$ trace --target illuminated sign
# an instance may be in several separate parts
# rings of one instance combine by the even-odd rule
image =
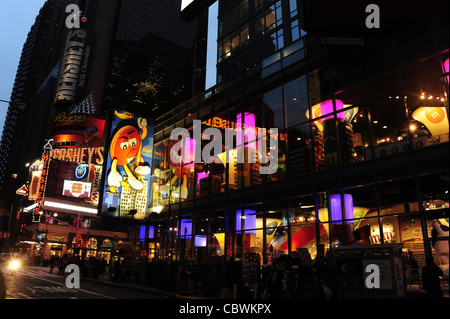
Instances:
[[[52,124],[52,136],[55,146],[72,145],[82,145],[86,147],[98,147],[102,146],[102,142],[105,120],[92,116],[88,116],[85,114],[70,114],[63,112],[56,116]]]
[[[111,130],[111,142],[109,147],[107,159],[105,188],[103,191],[103,211],[107,211],[111,207],[116,207],[121,217],[126,217],[131,210],[136,210],[135,219],[145,219],[147,212],[147,208],[149,200],[149,192],[153,142],[154,127],[145,119],[126,112],[121,112],[115,111],[115,115],[112,121]]]
[[[82,182],[65,180],[64,182],[63,191],[62,195],[64,196],[80,198],[90,198],[91,190],[91,183]]]
[[[89,171],[89,167],[85,164],[80,164],[75,171],[75,176],[79,179],[83,179]]]
[[[34,209],[33,222],[40,222],[40,215],[43,199],[44,201],[45,191],[47,180],[48,170],[51,159],[49,155],[49,150],[46,149],[43,154],[42,159],[42,167],[38,183],[36,201],[36,206]]]
[[[75,101],[76,89],[78,82],[79,75],[82,64],[85,47],[85,40],[87,36],[86,30],[76,29],[69,34],[64,57],[61,68],[56,97],[56,101]]]
[[[104,156],[103,155],[104,151],[104,147],[96,147],[86,148],[75,147],[71,148],[65,148],[55,149],[50,151],[50,157],[54,159],[65,161],[76,162],[80,164],[95,164],[102,165],[104,160]]]

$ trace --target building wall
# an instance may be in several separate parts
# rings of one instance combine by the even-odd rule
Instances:
[[[159,256],[171,259],[188,260],[217,255],[246,260],[259,257],[263,261],[272,261],[278,256],[306,248],[314,258],[324,244],[325,250],[345,244],[403,243],[408,250],[439,256],[432,244],[433,234],[431,220],[436,219],[444,225],[448,222],[448,79],[441,65],[448,59],[448,44],[445,40],[448,34],[447,14],[388,39],[369,42],[366,47],[338,47],[322,44],[318,38],[307,36],[283,47],[252,68],[243,81],[238,76],[179,106],[174,117],[170,114],[156,120],[152,193],[153,205],[148,225],[157,235],[149,237],[147,243],[159,243]],[[193,161],[192,153],[180,150],[181,164],[170,157],[175,142],[169,139],[174,128],[185,127],[189,135],[184,144],[187,150],[194,137],[194,120],[201,120],[203,134],[207,128],[219,128],[222,150],[226,149],[225,132],[239,127],[239,118],[250,128],[278,129],[278,153],[274,154],[273,149],[265,148],[266,155],[278,160],[275,174],[253,174],[261,164],[248,165],[224,162],[219,153],[214,164]],[[332,208],[333,202],[346,194],[352,196],[353,214]],[[245,142],[247,151],[256,148],[251,136]],[[201,150],[212,141],[203,138]],[[331,112],[325,109],[331,104]]]

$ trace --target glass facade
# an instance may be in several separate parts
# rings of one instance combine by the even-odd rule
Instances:
[[[448,268],[448,143],[449,131],[448,108],[448,71],[443,67],[448,58],[448,27],[443,27],[448,15],[431,21],[419,27],[372,45],[339,51],[325,47],[302,31],[298,24],[296,1],[258,1],[244,0],[228,6],[220,16],[218,68],[223,80],[241,71],[226,63],[241,63],[247,54],[259,62],[247,61],[241,65],[252,68],[243,82],[240,74],[180,106],[172,112],[156,121],[151,212],[142,242],[150,258],[200,262],[218,256],[244,263],[270,264],[283,255],[303,255],[306,251],[314,260],[344,245],[379,245],[402,242],[405,259],[413,256],[422,267],[427,256],[433,257],[437,265]],[[245,130],[245,137],[239,145],[239,132],[231,145],[226,135],[239,129]],[[190,136],[170,140],[174,128],[184,128]],[[276,164],[271,174],[261,174],[261,168]],[[265,132],[266,147],[259,148],[261,137],[257,132]],[[202,161],[195,160],[195,148],[203,151]],[[218,156],[205,160],[205,148]],[[405,266],[407,282],[412,279],[412,269]],[[252,42],[257,33],[270,36]],[[267,45],[271,50],[264,52],[258,45]],[[220,151],[211,148],[214,141],[218,142]],[[203,141],[197,146],[196,131]],[[237,158],[240,153],[245,159],[242,164]],[[268,140],[276,141],[275,148]],[[244,274],[244,280],[253,280]],[[259,57],[252,50],[260,51]]]

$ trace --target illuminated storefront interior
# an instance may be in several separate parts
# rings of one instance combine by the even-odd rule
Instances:
[[[430,254],[443,269],[448,269],[448,148],[449,130],[448,107],[448,41],[443,40],[447,31],[440,31],[438,18],[426,25],[364,49],[359,49],[342,56],[327,56],[326,50],[315,50],[313,41],[300,38],[257,64],[260,69],[243,82],[226,82],[185,103],[166,116],[156,120],[150,202],[147,221],[141,223],[140,236],[142,247],[148,257],[182,261],[201,260],[207,256],[221,256],[243,261],[253,260],[269,264],[281,255],[292,254],[300,256],[306,249],[313,259],[335,247],[354,244],[375,245],[393,243],[403,243],[403,253],[412,252],[422,267],[425,263],[425,255]],[[234,130],[239,127],[252,131],[277,129],[278,148],[271,150],[268,133],[265,154],[258,153],[256,135],[247,134],[242,149],[246,163],[235,163],[233,155],[240,147],[230,148],[225,139],[227,129]],[[221,131],[223,152],[210,163],[194,161],[193,156],[197,141],[193,140],[196,119],[201,121],[202,151],[211,141],[205,134],[206,129],[215,128]],[[265,165],[258,161],[263,155],[277,159],[276,172],[268,175],[259,174],[259,168]],[[172,129],[185,127],[191,136],[182,141],[170,139]],[[416,32],[421,32],[412,42],[406,39]],[[173,148],[180,141],[186,150]],[[230,149],[230,158],[226,163],[224,153]],[[252,156],[257,159],[252,163],[248,162]]]

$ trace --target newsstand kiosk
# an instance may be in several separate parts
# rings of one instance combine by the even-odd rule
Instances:
[[[403,270],[400,258],[403,244],[400,243],[396,244],[366,245],[342,246],[334,249],[334,256],[336,264],[338,297],[341,298],[369,299],[378,298],[401,298],[405,296],[405,284]]]

